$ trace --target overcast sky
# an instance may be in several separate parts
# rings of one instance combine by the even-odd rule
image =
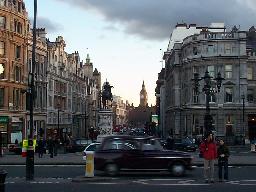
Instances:
[[[185,22],[189,24],[194,23],[198,25],[208,25],[212,22],[224,22],[228,29],[235,25],[245,30],[256,23],[256,0],[42,0],[38,2],[38,27],[45,27],[48,33],[48,37],[53,41],[58,35],[62,35],[67,44],[67,52],[79,51],[81,58],[85,59],[87,53],[89,53],[93,62],[95,67],[102,73],[102,80],[107,79],[114,86],[113,93],[122,97],[137,105],[139,104],[139,93],[141,89],[142,82],[144,79],[149,98],[149,104],[155,104],[154,90],[156,85],[157,75],[161,69],[161,53],[160,49],[166,50],[171,32],[177,23]],[[33,0],[25,0],[30,17],[30,19],[33,15]]]

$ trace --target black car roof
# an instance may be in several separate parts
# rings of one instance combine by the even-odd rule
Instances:
[[[140,140],[153,139],[151,138],[158,139],[156,137],[150,136],[145,137],[141,136],[137,136],[125,135],[109,135],[111,136],[106,136],[104,139],[104,140],[113,138],[116,139],[142,139]]]

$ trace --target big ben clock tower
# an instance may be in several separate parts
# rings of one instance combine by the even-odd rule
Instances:
[[[140,106],[146,107],[148,103],[147,104],[148,100],[147,91],[146,91],[144,82],[143,80],[142,88],[140,92]]]

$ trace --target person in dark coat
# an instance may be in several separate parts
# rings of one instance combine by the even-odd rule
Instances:
[[[167,142],[166,147],[168,150],[172,150],[174,147],[174,139],[170,136],[169,136],[166,141]]]
[[[40,138],[38,141],[38,150],[39,158],[42,158],[43,157],[44,149],[45,145],[44,147],[45,144],[43,138]]]
[[[53,153],[54,145],[54,141],[53,140],[50,136],[47,142],[47,147],[49,151],[50,157],[53,158]]]
[[[54,156],[57,156],[59,144],[59,142],[58,138],[55,137],[54,142],[53,140],[54,145],[53,146]]]
[[[219,181],[222,182],[222,177],[223,179],[222,171],[224,167],[224,180],[227,181],[228,179],[228,159],[230,155],[229,148],[227,147],[222,139],[219,140],[220,144],[217,150],[218,158],[218,169],[219,169],[218,173],[219,177]]]

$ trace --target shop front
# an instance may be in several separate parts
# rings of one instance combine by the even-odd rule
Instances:
[[[0,116],[0,148],[1,146],[6,147],[8,143],[8,131],[9,117],[7,116]]]

